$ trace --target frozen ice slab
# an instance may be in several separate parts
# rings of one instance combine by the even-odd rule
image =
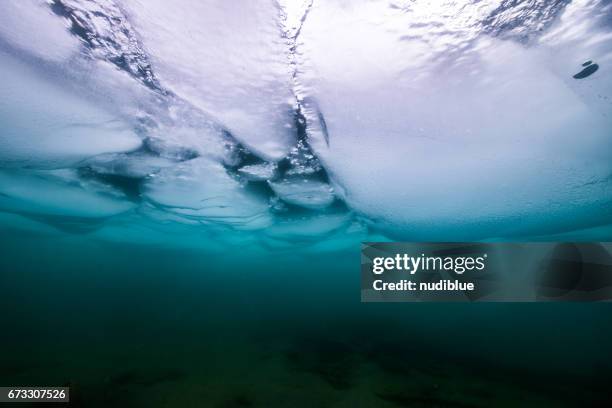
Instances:
[[[140,42],[130,23],[114,0],[50,0],[50,7],[57,15],[63,18],[73,34],[86,44],[91,56],[110,62],[118,68],[129,73],[133,77],[152,89],[163,92],[153,73],[147,56],[142,49]]]
[[[52,216],[78,218],[104,218],[125,212],[133,208],[134,204],[126,199],[123,195],[105,185],[93,182],[80,180],[73,170],[36,171],[29,172],[18,170],[0,170],[0,210],[32,215]]]
[[[254,153],[267,160],[277,161],[284,157],[295,142],[294,110],[295,100],[291,91],[291,69],[287,62],[289,49],[282,35],[279,6],[272,0],[254,1],[242,0],[229,2],[217,1],[198,2],[183,0],[170,2],[163,0],[120,0],[121,4],[136,29],[151,60],[153,68],[160,82],[168,89],[218,119],[231,133]]]
[[[458,2],[408,2],[406,8],[390,7],[383,1],[355,2],[334,1],[314,2],[298,38],[299,65],[296,89],[303,104],[310,145],[329,172],[337,193],[353,208],[372,219],[372,224],[392,231],[403,237],[422,239],[469,239],[530,233],[535,230],[565,230],[610,220],[612,153],[611,123],[607,117],[589,105],[570,83],[576,80],[556,69],[555,49],[536,42],[528,45],[483,30],[484,23],[497,4],[466,1]],[[578,65],[604,48],[590,48],[587,39]],[[610,25],[598,25],[599,38],[612,36]],[[610,76],[600,90],[608,95]],[[522,7],[516,17],[535,10]],[[608,60],[608,53],[596,57]]]
[[[335,199],[332,187],[327,183],[315,180],[297,177],[283,179],[279,181],[269,181],[268,183],[272,189],[278,196],[282,200],[286,202],[297,206],[316,210],[323,209],[332,204]]]
[[[128,154],[122,153],[120,154],[106,154],[97,156],[85,162],[90,169],[99,174],[110,175],[115,175],[133,178],[143,178],[159,172],[161,169],[175,165],[175,162],[165,158],[143,153]]]
[[[274,163],[264,163],[260,164],[248,165],[242,167],[238,169],[239,174],[243,176],[250,181],[263,181],[273,179],[277,174],[277,165]]]
[[[598,111],[605,119],[612,130],[612,61],[612,3],[608,1],[592,0],[575,0],[568,5],[565,11],[541,38],[538,44],[550,60],[549,65],[555,74],[564,79],[566,85],[574,91],[591,110]],[[599,68],[596,72],[576,81],[575,76],[585,69],[588,61],[592,67],[596,64]]]
[[[141,140],[127,123],[77,94],[64,89],[61,82],[56,81],[33,68],[18,61],[0,51],[0,121],[2,128],[0,135],[0,160],[4,166],[57,167],[73,165],[86,158],[103,153],[131,151],[141,147]]]
[[[80,45],[79,41],[69,33],[66,23],[57,17],[46,2],[35,0],[3,1],[0,17],[0,40],[10,47],[44,60],[58,62],[66,60],[78,52]]]
[[[82,217],[100,226],[102,218],[112,215],[110,236],[118,240],[131,224],[147,224],[143,229],[182,235],[186,241],[214,239],[243,246],[262,238],[271,247],[291,247],[291,239],[312,246],[319,235],[348,246],[370,233],[363,223],[414,239],[471,239],[533,235],[550,236],[567,231],[605,231],[596,225],[612,223],[612,137],[612,63],[611,2],[598,0],[512,1],[440,0],[393,1],[297,0],[262,1],[62,0],[45,1],[9,1],[0,17],[0,185],[0,208],[51,225],[47,218]],[[352,233],[339,215],[328,214],[335,197],[343,198],[365,221]],[[41,169],[70,168],[80,170],[24,172],[24,167]],[[295,113],[295,92],[301,109]],[[306,138],[300,113],[306,117]]]
[[[6,49],[7,54],[28,69],[28,73],[35,77],[34,86],[39,82],[49,82],[63,93],[52,93],[53,99],[62,102],[64,95],[72,94],[70,100],[87,100],[86,106],[95,108],[138,129],[140,136],[148,138],[148,146],[156,148],[158,153],[167,157],[178,158],[185,155],[209,155],[233,166],[238,144],[216,120],[191,104],[170,92],[159,82],[154,74],[149,57],[143,49],[139,36],[124,13],[114,0],[54,0],[44,3],[24,2],[23,7],[10,6],[8,11],[12,19],[20,20],[18,26],[13,22],[7,26],[11,30],[0,31],[0,50]],[[34,42],[35,49],[53,49],[54,36],[30,38],[26,32],[37,32],[41,23],[43,33],[47,26],[56,28],[58,33],[70,40],[75,47],[66,57],[68,61],[59,60],[41,61],[42,56],[35,53],[29,40]],[[51,146],[35,144],[52,155],[57,148],[71,150],[61,138]],[[98,137],[96,141],[87,143],[93,148],[101,143],[111,142],[121,133],[111,128],[115,135]],[[84,129],[79,138],[105,127],[93,124],[90,129]],[[39,158],[33,157],[25,165],[45,167],[45,162],[35,163]],[[52,163],[53,167],[73,164],[70,158]],[[2,59],[6,69],[14,62]],[[83,148],[83,143],[77,140],[73,147]],[[43,21],[32,11],[36,11],[47,20]],[[98,151],[92,149],[95,154],[115,149]],[[12,36],[23,41],[11,41]]]
[[[159,206],[182,215],[197,219],[231,225],[240,228],[263,228],[271,222],[271,217],[268,210],[269,206],[267,198],[249,193],[243,185],[229,175],[220,163],[205,158],[198,158],[177,164],[176,166],[164,169],[157,174],[151,177],[144,187],[144,194],[147,199]]]

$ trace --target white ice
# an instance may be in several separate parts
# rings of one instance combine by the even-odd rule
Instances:
[[[281,36],[280,9],[274,0],[255,1],[241,0],[229,2],[219,0],[202,2],[179,0],[170,2],[165,0],[120,0],[143,41],[143,45],[151,57],[153,68],[164,86],[219,120],[232,134],[252,151],[267,160],[281,160],[295,143],[295,132],[293,112],[295,101],[291,91],[291,69],[288,64],[288,44]]]
[[[590,86],[610,100],[611,71],[606,68],[579,84],[571,77],[586,59],[610,62],[610,26],[590,19],[599,8],[576,21],[576,12],[570,6],[554,29],[567,34],[529,46],[479,33],[478,21],[487,13],[468,0],[460,2],[465,8],[450,2],[412,2],[403,10],[389,7],[385,1],[351,2],[332,0],[314,3],[298,39],[299,66],[297,80],[299,97],[305,102],[311,146],[327,168],[338,193],[346,199],[348,205],[372,219],[374,224],[409,238],[428,239],[465,239],[580,228],[609,219],[612,196],[609,179],[612,172],[612,140],[610,134],[609,101],[586,99],[580,90]],[[568,34],[578,24],[586,25],[576,38]],[[317,115],[324,118],[327,136]],[[572,50],[580,37],[580,48]]]
[[[281,200],[297,206],[315,210],[323,209],[332,204],[335,199],[332,188],[326,183],[315,180],[307,179],[297,177],[295,178],[289,178],[277,181],[268,181],[268,184]]]
[[[206,158],[196,158],[162,170],[157,174],[151,177],[146,184],[144,191],[145,198],[156,205],[173,212],[199,220],[224,224],[239,228],[254,229],[261,228],[269,225],[271,218],[268,210],[269,204],[265,198],[249,193],[243,185],[229,175],[221,164]]]
[[[211,235],[227,227],[266,231],[262,234],[272,247],[283,240],[315,241],[318,235],[346,234],[346,245],[365,234],[360,225],[354,233],[346,232],[354,217],[334,213],[336,196],[374,226],[408,239],[475,239],[558,234],[573,230],[590,231],[612,221],[612,136],[612,34],[610,1],[574,0],[550,26],[536,22],[535,34],[520,24],[505,35],[486,29],[483,22],[503,1],[332,1],[301,0],[263,1],[116,0],[136,34],[116,33],[113,26],[97,26],[97,33],[114,34],[125,44],[92,50],[69,32],[69,21],[52,13],[47,1],[8,1],[0,18],[0,210],[15,213],[91,218],[118,217],[113,234],[143,216],[157,224],[202,227]],[[298,174],[283,176],[278,164],[296,145],[295,111],[296,95],[307,121],[308,143],[327,171],[332,185]],[[143,202],[136,206],[115,188],[83,177],[74,168],[84,166],[100,174],[144,178]],[[139,46],[161,88],[149,89],[136,74],[107,61]],[[539,2],[526,2],[500,17],[501,27],[523,17],[537,20]],[[240,166],[236,146],[223,128],[266,163]],[[598,72],[583,80],[571,78],[588,59],[601,66]],[[282,212],[292,205],[314,210],[312,215],[297,219]],[[266,181],[273,192],[274,216],[270,209],[270,191],[248,183]],[[92,2],[74,1],[81,6],[98,10]],[[235,239],[244,244],[254,238],[239,234]],[[297,34],[296,55],[289,54]],[[142,135],[150,137],[142,151]],[[100,17],[93,25],[111,21]]]
[[[113,216],[127,211],[133,208],[134,204],[126,200],[124,196],[105,185],[91,181],[81,180],[74,171],[67,169],[62,170],[44,171],[0,170],[0,210],[25,214],[85,218],[103,218]]]
[[[140,147],[142,141],[134,132],[131,126],[120,118],[87,99],[85,95],[81,95],[62,86],[62,82],[51,77],[42,70],[21,62],[11,56],[0,51],[0,121],[2,128],[0,135],[0,160],[4,166],[23,166],[49,168],[75,165],[85,158],[104,153],[132,151]]]
[[[263,163],[261,164],[245,165],[238,169],[238,172],[249,181],[263,181],[273,179],[277,174],[277,168],[276,164],[272,163]]]
[[[51,61],[63,61],[77,53],[80,45],[78,40],[68,32],[68,23],[53,14],[47,2],[36,0],[20,0],[18,1],[3,1],[2,6],[2,13],[0,13],[0,38],[13,48],[21,50],[33,56]]]

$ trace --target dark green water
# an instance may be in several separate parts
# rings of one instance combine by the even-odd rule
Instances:
[[[71,385],[73,406],[99,407],[122,406],[161,407],[371,407],[605,406],[612,359],[612,308],[607,304],[360,304],[358,245],[351,251],[300,255],[300,250],[281,253],[250,253],[242,249],[214,255],[204,251],[100,242],[76,235],[49,238],[6,231],[0,239],[0,385]]]

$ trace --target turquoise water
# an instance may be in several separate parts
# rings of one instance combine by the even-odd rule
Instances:
[[[328,406],[333,407],[372,406],[391,407],[416,406],[484,407],[489,406],[584,406],[604,403],[611,364],[612,321],[608,304],[360,304],[359,255],[355,249],[311,255],[298,251],[249,253],[239,249],[215,256],[203,250],[173,249],[161,246],[110,243],[75,235],[51,238],[14,232],[3,233],[0,256],[1,320],[0,384],[71,385],[73,406],[214,407]]]

